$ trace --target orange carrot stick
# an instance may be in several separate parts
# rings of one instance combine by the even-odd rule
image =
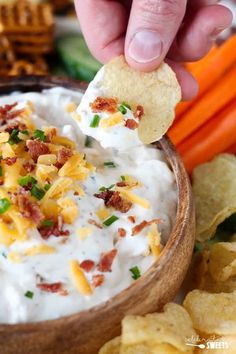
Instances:
[[[209,160],[219,153],[223,152],[231,146],[236,143],[236,102],[234,99],[229,105],[198,130],[179,145],[177,147],[178,152],[182,155],[185,166],[190,174],[196,166]]]
[[[236,74],[236,64],[216,85],[201,98],[198,101],[193,107],[170,128],[168,134],[174,144],[178,145],[179,144],[190,135],[204,124],[234,98],[236,97],[236,86],[235,82]]]
[[[228,148],[227,148],[225,152],[232,153],[232,154],[236,154],[236,143],[232,145]]]
[[[177,118],[189,109],[211,86],[215,84],[218,79],[229,69],[230,69],[232,65],[236,63],[236,34],[229,39],[222,45],[217,49],[213,47],[211,51],[206,57],[199,61],[195,63],[188,64],[187,67],[193,75],[197,80],[199,84],[199,92],[197,97],[195,100],[187,102],[181,102],[177,107],[176,112]]]

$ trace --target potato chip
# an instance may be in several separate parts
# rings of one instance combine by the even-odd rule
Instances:
[[[197,239],[202,242],[212,237],[217,229],[217,226],[236,211],[236,157],[229,154],[220,154],[213,161],[199,166],[193,171],[193,190],[195,198],[197,223],[197,231],[196,235]]]
[[[223,292],[228,293],[232,292],[236,290],[236,276],[232,276],[225,281],[220,281],[213,279],[209,271],[209,267],[210,251],[204,250],[204,251],[195,255],[191,273],[192,273],[192,289],[195,288],[213,293],[219,293]]]
[[[164,312],[151,314],[147,315],[143,317],[139,316],[126,316],[122,322],[122,337],[121,354],[132,353],[132,348],[139,348],[140,354],[143,353],[159,353],[159,345],[161,349],[163,344],[168,345],[170,353],[175,353],[174,348],[178,352],[191,353],[193,352],[192,348],[186,346],[186,338],[188,338],[196,336],[196,332],[193,328],[191,319],[185,309],[179,305],[173,303],[169,303],[164,308]],[[149,352],[144,350],[148,349],[149,349]],[[152,351],[154,347],[156,351]],[[138,352],[133,351],[137,354]],[[144,351],[142,352],[140,348]]]
[[[236,352],[236,336],[223,336],[210,341],[205,342],[205,349],[197,349],[195,354],[210,354],[208,353],[215,354],[235,354]]]
[[[232,276],[236,275],[236,242],[220,242],[215,244],[214,244],[211,249],[209,261],[209,270],[211,275],[214,280],[219,281],[226,281]]]
[[[150,345],[147,343],[144,345],[135,345],[127,347],[122,347],[120,354],[180,354],[185,352],[180,351],[172,346],[168,344],[159,344],[156,346]],[[189,350],[188,353],[190,353]]]
[[[121,342],[120,337],[117,337],[104,344],[102,348],[99,350],[98,354],[120,354],[120,346]]]
[[[166,63],[162,63],[158,69],[152,72],[147,73],[136,71],[130,68],[122,55],[112,60],[104,66],[104,76],[101,84],[106,96],[117,97],[120,103],[124,101],[131,105],[133,110],[139,105],[143,106],[144,110],[144,115],[140,122],[138,131],[139,137],[143,143],[148,144],[158,140],[164,135],[172,123],[174,119],[175,114],[174,110],[176,105],[181,99],[181,90],[177,80],[175,74],[172,70]]]
[[[211,294],[204,291],[198,290],[194,290],[188,294],[184,301],[184,307],[188,312],[193,322],[193,326],[198,332],[208,334],[227,335],[236,334],[236,292],[230,293]]]

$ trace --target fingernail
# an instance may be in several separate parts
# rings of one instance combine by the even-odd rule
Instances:
[[[215,28],[210,35],[210,39],[212,40],[215,40],[222,31],[226,29],[225,27],[217,27],[219,28]]]
[[[152,61],[160,57],[162,53],[163,48],[163,44],[159,33],[155,31],[147,30],[143,30],[136,33],[131,40],[128,50],[128,55],[135,61],[139,63],[147,63]]]

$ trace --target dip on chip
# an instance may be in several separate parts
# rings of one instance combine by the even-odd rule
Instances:
[[[193,191],[195,199],[197,223],[197,240],[202,242],[213,237],[217,228],[223,221],[236,212],[236,158],[234,155],[226,154],[221,154],[208,163],[201,165],[194,170],[193,175]]]
[[[143,143],[148,144],[158,140],[164,135],[172,123],[174,118],[174,111],[176,104],[181,100],[181,91],[174,72],[166,63],[162,63],[158,69],[150,73],[146,73],[135,71],[128,66],[123,55],[112,60],[101,69],[88,87],[79,107],[77,111],[80,117],[78,121],[79,126],[84,134],[89,135],[93,137],[100,142],[103,147],[113,147],[119,150],[123,150]]]

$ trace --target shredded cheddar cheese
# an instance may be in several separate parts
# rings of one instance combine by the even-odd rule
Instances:
[[[46,155],[41,155],[39,156],[37,161],[39,164],[48,165],[52,165],[56,163],[57,161],[57,156],[54,154],[44,154]]]
[[[74,260],[71,260],[70,263],[70,267],[71,275],[75,288],[83,295],[91,295],[92,293],[92,289],[86,277],[85,276],[83,271],[80,266],[78,261]]]
[[[79,239],[79,240],[83,240],[87,238],[92,232],[92,228],[88,227],[83,227],[79,229],[78,228],[77,232]]]
[[[75,111],[76,111],[77,107],[76,103],[72,102],[69,102],[66,106],[66,111],[67,113],[71,113]]]
[[[96,214],[101,221],[103,221],[107,219],[111,214],[109,210],[110,209],[105,208],[101,208],[97,210],[96,213]]]
[[[149,201],[133,193],[128,190],[126,190],[120,187],[115,188],[117,189],[124,198],[135,204],[137,204],[146,209],[148,209],[150,208],[150,204]]]
[[[7,257],[11,262],[16,263],[21,263],[23,260],[21,254],[17,253],[19,252],[15,252],[11,251],[13,252],[9,252]]]
[[[0,143],[4,143],[8,141],[10,136],[8,132],[1,132],[0,135]]]
[[[55,247],[52,247],[45,244],[41,244],[43,245],[34,246],[28,249],[24,252],[26,256],[33,256],[41,254],[48,254],[55,253],[56,251]]]
[[[68,198],[63,198],[59,199],[57,203],[62,210],[61,209],[61,214],[63,218],[64,221],[69,224],[72,224],[75,220],[78,215],[79,211],[77,206],[75,202],[70,198],[66,197]]]
[[[159,258],[161,251],[161,246],[160,241],[161,243],[161,237],[160,233],[156,224],[152,224],[150,227],[148,234],[148,241],[151,252],[154,258],[157,259]]]
[[[117,112],[108,117],[110,118],[103,119],[100,121],[99,126],[100,127],[104,128],[108,128],[112,126],[117,125],[121,123],[125,124],[124,123],[124,119],[123,116],[121,112]]]

